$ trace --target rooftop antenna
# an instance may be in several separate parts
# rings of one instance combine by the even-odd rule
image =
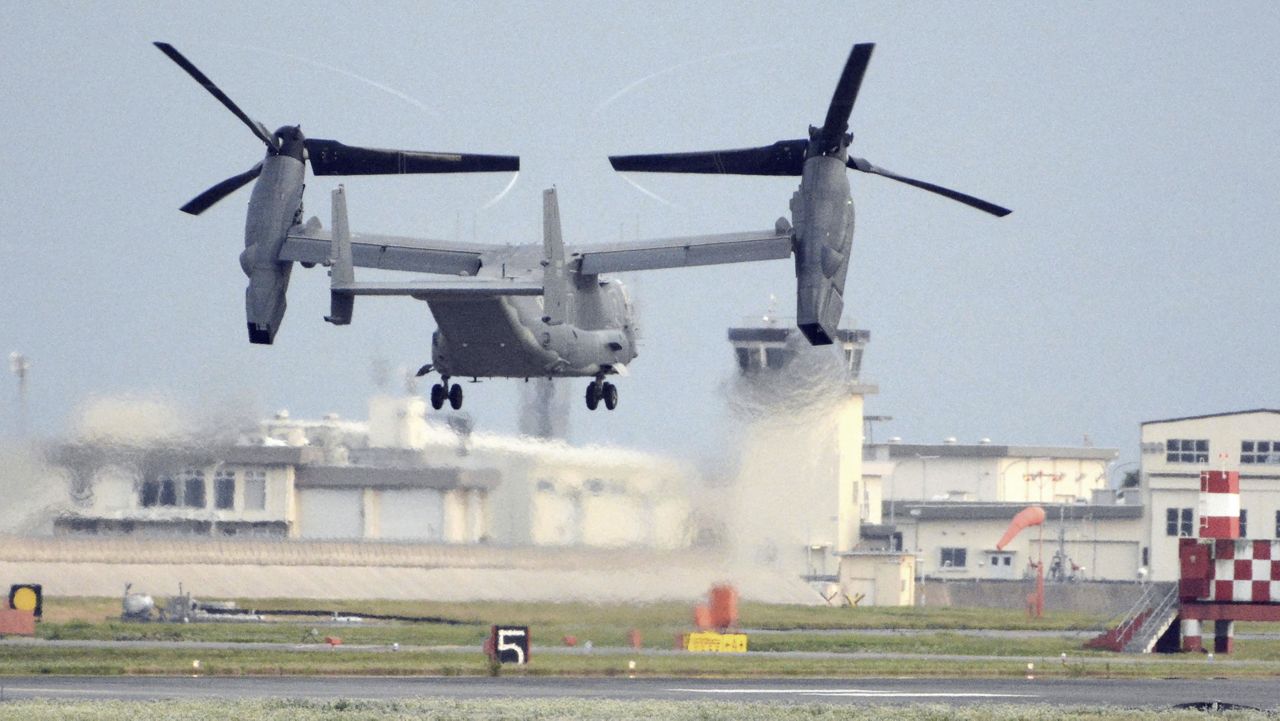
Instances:
[[[31,365],[30,360],[20,352],[14,351],[9,356],[11,372],[16,376],[18,384],[18,396],[17,433],[19,437],[26,437],[27,413],[27,375]]]

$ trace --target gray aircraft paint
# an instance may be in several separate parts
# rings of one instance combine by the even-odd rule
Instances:
[[[196,215],[248,182],[255,182],[246,222],[246,248],[240,262],[249,278],[245,309],[251,343],[271,344],[281,324],[293,261],[330,265],[331,324],[350,324],[357,295],[403,295],[427,302],[438,327],[432,338],[432,360],[418,374],[436,371],[442,376],[430,393],[434,408],[462,406],[462,389],[450,377],[492,378],[591,377],[586,396],[588,409],[602,400],[610,410],[618,403],[617,389],[604,377],[623,372],[636,356],[634,313],[622,281],[600,277],[600,273],[778,259],[795,253],[797,325],[813,345],[831,344],[840,320],[853,231],[853,209],[846,168],[890,177],[1001,216],[1010,211],[950,189],[900,176],[848,155],[848,121],[874,46],[860,43],[852,48],[821,127],[810,127],[808,140],[781,141],[762,148],[609,158],[617,170],[802,176],[791,202],[792,223],[780,218],[771,231],[661,239],[566,251],[555,189],[543,192],[543,246],[496,247],[379,236],[356,236],[349,231],[344,187],[332,192],[332,232],[326,235],[317,220],[301,222],[306,161],[316,174],[347,175],[490,171],[518,169],[518,158],[360,148],[329,140],[305,139],[299,126],[285,126],[270,135],[171,45],[155,45],[241,120],[267,147],[266,158],[249,171],[220,182],[182,208]],[[353,268],[367,265],[384,269],[468,276],[468,281],[359,283]]]

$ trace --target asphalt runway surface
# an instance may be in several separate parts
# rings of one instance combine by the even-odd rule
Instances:
[[[1270,710],[1280,706],[1280,689],[1275,680],[1198,679],[1130,680],[925,679],[745,679],[477,677],[84,677],[37,676],[0,678],[0,700],[38,698],[143,700],[225,698],[402,699],[420,697],[464,699],[580,699],[818,703],[869,705],[900,704],[999,704],[1165,708],[1179,704],[1218,701]]]

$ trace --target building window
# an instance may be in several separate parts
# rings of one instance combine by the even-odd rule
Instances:
[[[746,373],[754,372],[760,370],[761,364],[758,350],[754,348],[746,348],[740,347],[735,349],[740,370]]]
[[[163,506],[175,506],[178,504],[177,497],[177,485],[173,478],[164,475],[159,481],[160,489],[158,505]]]
[[[1189,508],[1168,508],[1166,511],[1166,532],[1167,536],[1176,537],[1193,537],[1193,509]]]
[[[153,507],[158,504],[160,492],[160,482],[155,479],[144,480],[142,485],[141,494],[140,505],[145,508]],[[1278,522],[1280,524],[1280,514],[1277,514]]]
[[[1245,464],[1280,464],[1280,441],[1266,441],[1246,440],[1241,443],[1240,463]]]
[[[204,508],[206,504],[206,485],[203,471],[187,469],[179,475],[183,492],[182,505],[191,508]]]
[[[1001,566],[1008,567],[1012,565],[1012,553],[990,553],[990,565],[993,569]]]
[[[1209,441],[1205,439],[1168,439],[1166,443],[1166,462],[1171,463],[1207,463],[1209,454]]]
[[[784,368],[787,358],[787,351],[783,348],[767,348],[765,351],[767,367],[772,370],[780,370]]]
[[[1280,538],[1280,510],[1275,512],[1275,534],[1272,538]]]
[[[214,483],[215,505],[216,509],[228,510],[234,508],[235,485],[235,472],[228,470],[220,470],[215,473]]]
[[[860,372],[860,366],[863,354],[862,348],[845,348],[845,356],[848,368],[851,372],[853,376],[857,377]]]
[[[250,470],[244,472],[244,510],[264,510],[266,506],[266,476],[265,471],[257,470]]]
[[[966,565],[966,548],[941,548],[941,568],[964,568]]]
[[[1247,538],[1247,509],[1241,509],[1239,516],[1239,538]]]

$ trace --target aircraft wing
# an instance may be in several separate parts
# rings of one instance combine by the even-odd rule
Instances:
[[[354,266],[394,270],[455,275],[475,275],[481,266],[481,253],[500,249],[505,246],[458,243],[450,241],[370,234],[351,233],[352,262]],[[280,251],[279,260],[321,264],[329,261],[332,235],[313,221],[304,226],[295,226],[290,232]]]
[[[454,300],[483,299],[515,295],[541,295],[544,291],[541,283],[495,280],[470,280],[466,281],[364,282],[332,283],[331,292],[345,295],[400,296],[409,296],[422,300]]]
[[[763,231],[681,237],[630,242],[571,249],[572,254],[580,258],[580,273],[591,274],[773,260],[787,258],[792,254],[792,230],[783,218],[774,230]]]

